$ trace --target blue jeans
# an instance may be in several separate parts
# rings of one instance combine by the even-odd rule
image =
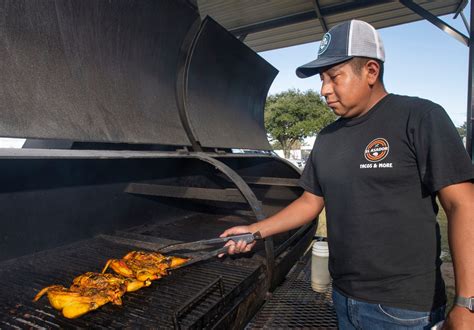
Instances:
[[[436,310],[429,312],[422,312],[390,307],[384,305],[368,303],[349,298],[340,293],[337,289],[333,288],[333,301],[337,316],[339,329],[343,330],[350,329],[416,329],[428,329],[445,318],[445,305]]]

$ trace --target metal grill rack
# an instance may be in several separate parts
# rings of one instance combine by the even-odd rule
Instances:
[[[311,251],[308,251],[295,266],[292,271],[288,274],[287,279],[280,287],[276,289],[272,296],[263,306],[247,326],[246,329],[279,328],[296,328],[337,329],[337,320],[335,311],[332,304],[331,290],[325,293],[318,293],[313,291],[311,287]]]
[[[263,274],[262,264],[257,256],[244,260],[227,258],[223,260],[215,259],[174,271],[171,275],[156,281],[149,287],[123,295],[123,306],[107,304],[97,310],[76,319],[66,319],[57,311],[53,309],[44,297],[36,303],[32,302],[34,295],[43,287],[54,284],[69,286],[74,277],[86,271],[94,271],[99,272],[108,258],[119,257],[132,250],[137,249],[137,245],[129,245],[122,237],[127,235],[124,231],[121,236],[101,236],[54,249],[0,263],[0,328],[31,328],[110,327],[114,328],[129,327],[156,327],[180,329],[193,328],[205,328],[213,324],[234,305],[235,299],[239,300],[255,288]],[[167,227],[174,239],[185,238],[195,231],[193,226],[184,227],[179,231],[173,231],[173,227],[161,224],[156,226],[145,226],[141,231],[137,227],[134,232],[142,233],[146,231],[163,232]],[[223,231],[221,227],[214,222],[215,231]],[[149,240],[160,241],[157,237],[149,236]],[[206,227],[201,218],[202,227]],[[169,242],[169,238],[162,241]],[[141,237],[145,235],[134,234]]]

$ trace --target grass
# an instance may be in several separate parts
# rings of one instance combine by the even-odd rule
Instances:
[[[449,249],[447,229],[447,216],[438,201],[439,209],[437,219],[440,227],[441,239],[441,257],[444,263],[446,263],[447,268],[451,267],[450,263],[452,263],[451,255]],[[454,283],[451,281],[446,281],[447,305],[447,312],[451,309],[453,302],[455,291]],[[325,210],[319,215],[319,221],[317,230],[316,235],[319,236],[327,237],[326,217]],[[449,278],[446,276],[443,277],[447,280]]]

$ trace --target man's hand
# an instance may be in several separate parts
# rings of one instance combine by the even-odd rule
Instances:
[[[445,322],[443,326],[443,330],[469,330],[474,329],[474,313],[472,313],[467,309],[463,307],[459,306],[454,306],[452,310],[449,313]]]
[[[301,196],[275,215],[247,226],[239,226],[233,227],[223,232],[219,237],[225,237],[239,234],[260,232],[261,236],[264,238],[268,237],[297,228],[315,219],[324,207],[324,198],[305,191]],[[255,242],[248,244],[242,241],[236,242],[230,241],[225,244],[228,246],[228,254],[232,254],[249,252],[255,246]],[[221,253],[219,257],[224,256]]]
[[[256,241],[249,243],[244,242],[246,241],[239,240],[237,243],[231,240],[226,243],[225,247],[228,246],[228,254],[232,255],[234,254],[241,253],[250,252],[255,245]],[[249,233],[253,233],[250,226],[238,226],[225,230],[219,237],[224,237],[241,234]],[[221,257],[225,254],[221,254],[217,257]]]

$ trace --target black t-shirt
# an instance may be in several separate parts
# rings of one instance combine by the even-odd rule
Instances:
[[[435,200],[436,192],[447,185],[473,179],[473,168],[469,157],[453,124],[443,109],[438,105],[424,99],[388,94],[365,115],[358,118],[340,119],[323,129],[318,136],[300,181],[300,185],[307,191],[323,197],[325,202],[330,255],[329,266],[334,285],[348,296],[368,302],[415,310],[428,311],[445,303],[445,293],[440,271],[440,235],[436,217],[438,209]]]

